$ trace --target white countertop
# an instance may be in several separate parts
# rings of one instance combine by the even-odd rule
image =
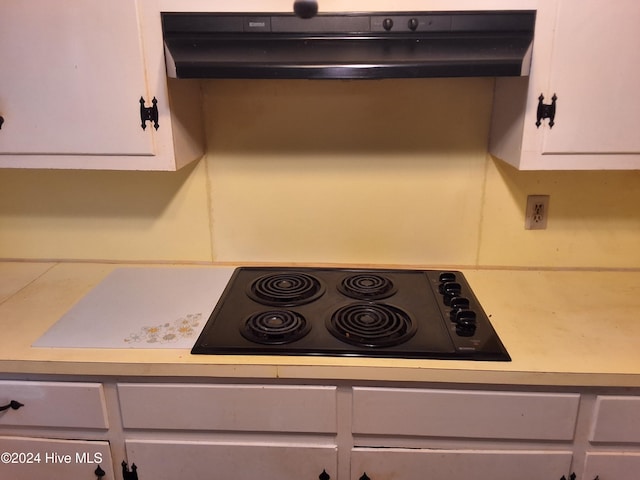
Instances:
[[[485,269],[466,269],[462,270],[512,358],[512,362],[477,362],[471,361],[261,356],[213,356],[191,355],[188,348],[54,348],[31,347],[33,343],[120,265],[93,263],[54,263],[0,262],[0,374],[13,375],[166,376],[199,377],[390,381],[530,385],[640,387],[640,271],[572,271]],[[218,267],[180,265],[175,268],[213,269]]]

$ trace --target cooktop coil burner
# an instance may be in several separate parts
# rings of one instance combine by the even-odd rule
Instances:
[[[352,298],[364,300],[377,300],[386,298],[391,296],[396,292],[396,288],[391,279],[382,275],[370,273],[363,273],[350,275],[343,279],[338,286],[339,291]]]
[[[240,328],[240,333],[248,340],[262,344],[279,345],[286,344],[297,340],[303,337],[310,331],[311,327],[303,316],[291,310],[270,310],[251,315]]]
[[[345,356],[428,359],[449,359],[509,361],[509,356],[462,273],[455,271],[392,269],[350,269],[332,268],[242,267],[236,269],[202,331],[191,352],[195,354],[228,355],[290,355]]]
[[[252,282],[248,291],[248,295],[258,302],[266,305],[277,306],[291,306],[302,305],[313,301],[318,298],[323,294],[325,289],[319,279],[309,274],[298,272],[289,272],[285,273],[280,273],[264,275]]]
[[[402,344],[414,335],[416,331],[416,326],[409,314],[394,306],[381,303],[352,303],[338,309],[326,323],[327,328],[337,339],[357,346],[368,347],[385,347]]]

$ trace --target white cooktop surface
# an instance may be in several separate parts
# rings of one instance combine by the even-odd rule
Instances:
[[[191,348],[207,321],[233,272],[234,268],[138,267],[116,269],[78,302],[40,338],[34,343],[32,347],[103,348]]]

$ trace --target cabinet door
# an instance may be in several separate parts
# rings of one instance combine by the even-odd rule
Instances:
[[[417,449],[413,450],[356,448],[352,451],[351,480],[358,480],[365,473],[372,480],[400,479],[405,480],[443,479],[452,480],[516,480],[558,479],[570,472],[572,453],[567,451],[517,451],[439,450]]]
[[[0,114],[5,120],[0,130],[0,153],[24,155],[149,155],[153,153],[152,127],[141,129],[139,98],[151,101],[145,87],[145,74],[135,0],[104,1],[100,0],[3,0],[0,22]]]
[[[538,4],[531,72],[530,78],[497,78],[489,150],[493,155],[523,170],[601,170],[640,169],[640,94],[637,87],[640,83],[640,37],[637,33],[637,21],[640,16],[640,2],[633,0],[584,0],[577,2],[554,0],[546,0]],[[551,128],[547,118],[537,128],[538,98],[542,93],[545,105],[551,105],[553,94],[557,95],[554,124]]]
[[[597,397],[591,432],[589,440],[592,442],[611,443],[635,443],[640,444],[640,396],[620,396],[604,395]]]
[[[55,479],[93,480],[97,478],[96,470],[99,466],[104,473],[103,480],[111,480],[115,478],[112,466],[112,460],[108,442],[103,441],[65,440],[40,438],[0,437],[0,450],[2,457],[0,465],[0,478],[14,480]]]
[[[637,480],[640,469],[640,453],[622,452],[601,452],[597,453],[587,453],[586,461],[583,476],[584,479],[592,480],[598,477],[603,480],[611,479],[620,480]]]
[[[151,479],[222,479],[249,480],[261,478],[284,480],[316,480],[324,470],[331,478],[336,479],[337,463],[337,449],[335,445],[294,443],[279,444],[274,441],[269,441],[262,443],[219,443],[207,441],[176,441],[126,440],[126,450],[129,464],[135,464],[140,478]]]
[[[640,3],[636,0],[583,0],[579,2],[563,1],[559,2],[550,73],[549,90],[545,95],[550,98],[554,92],[558,95],[556,121],[552,129],[547,129],[544,136],[543,153],[588,153],[621,154],[640,152],[640,95],[637,88],[640,83],[640,36],[638,32],[638,21],[640,17]]]

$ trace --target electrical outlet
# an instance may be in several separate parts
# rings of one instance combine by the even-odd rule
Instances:
[[[546,229],[548,216],[550,195],[529,195],[527,198],[527,202],[525,216],[525,229],[531,230],[538,229]]]

